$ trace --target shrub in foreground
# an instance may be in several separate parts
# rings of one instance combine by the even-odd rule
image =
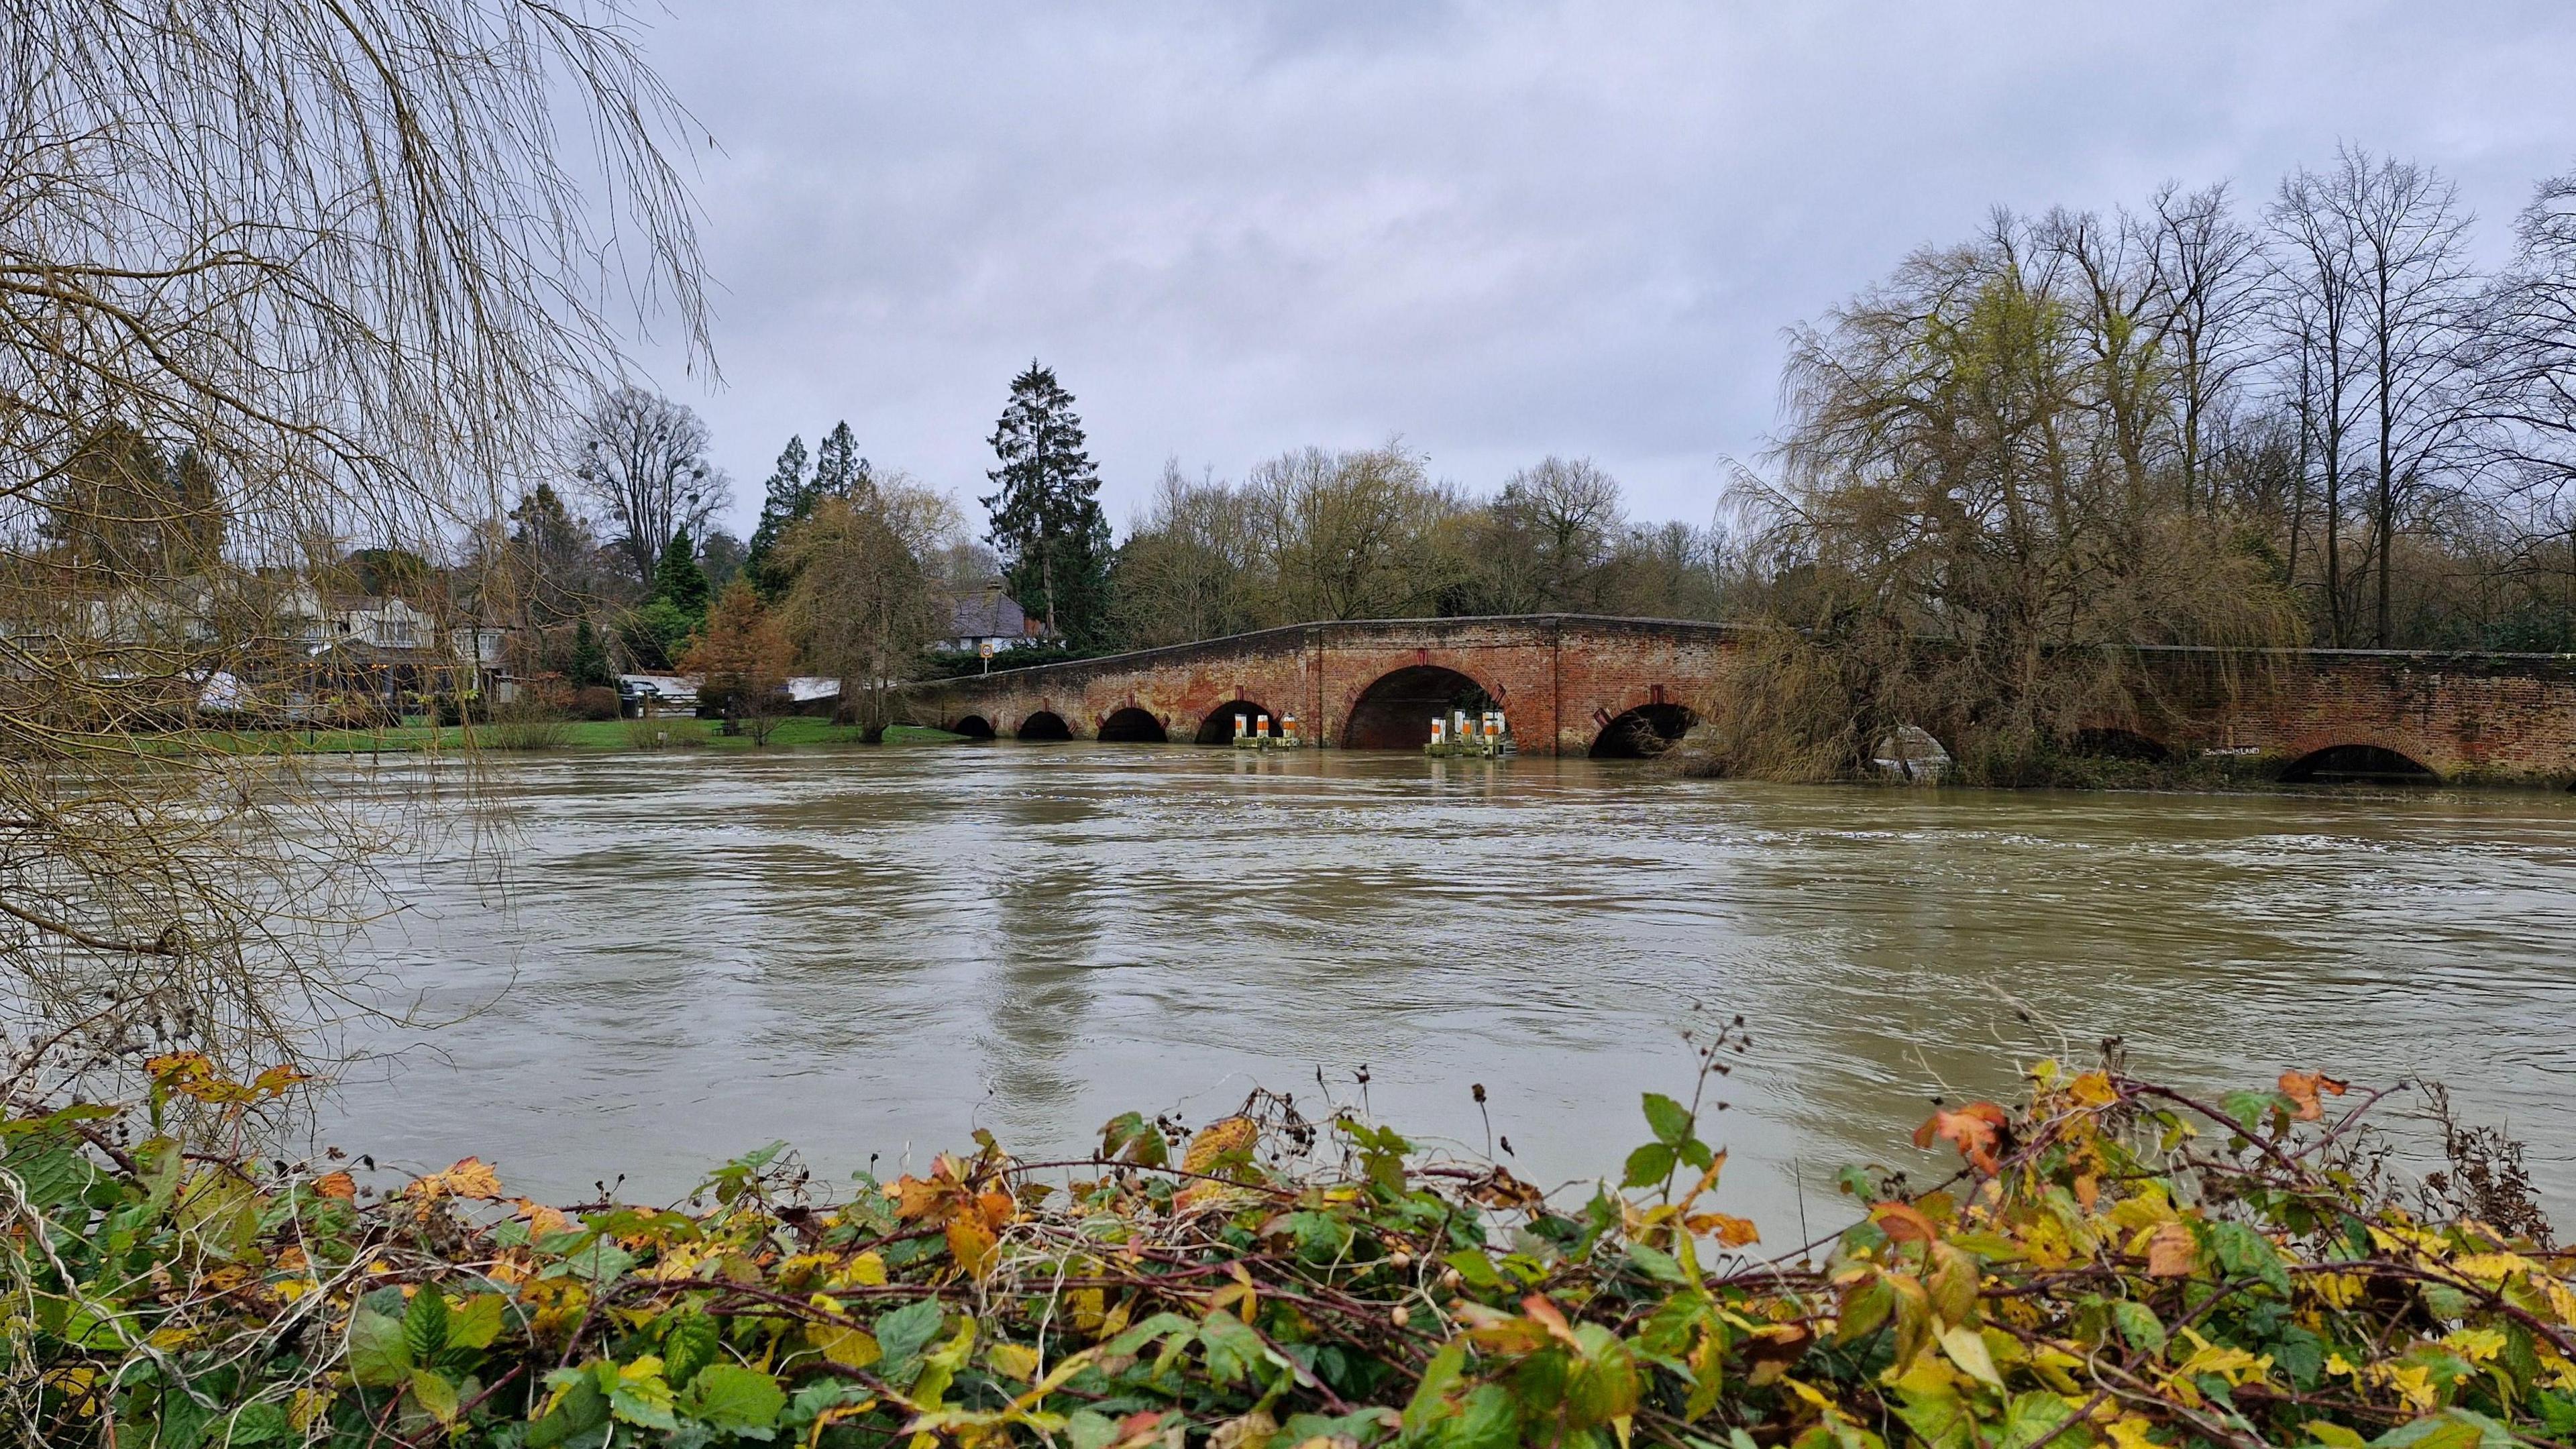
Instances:
[[[236,1086],[185,1056],[157,1059],[154,1101],[130,1113],[89,1105],[8,1121],[0,1179],[10,1306],[3,1410],[26,1442],[131,1446],[765,1444],[1153,1449],[1504,1449],[1509,1446],[1851,1449],[2300,1444],[2466,1449],[2576,1437],[2576,1267],[2490,1153],[2411,1200],[2379,1175],[2358,1096],[2313,1073],[2211,1103],[2121,1073],[2036,1066],[2021,1105],[1942,1108],[1918,1136],[1959,1150],[1958,1173],[1919,1191],[1875,1168],[1845,1174],[1857,1221],[1833,1239],[1768,1254],[1750,1223],[1710,1206],[1723,1168],[1694,1105],[1646,1097],[1647,1142],[1583,1201],[1551,1201],[1498,1165],[1427,1160],[1392,1130],[1344,1115],[1313,1123],[1270,1095],[1195,1133],[1126,1115],[1084,1161],[1020,1161],[980,1132],[973,1150],[835,1200],[775,1148],[723,1165],[688,1205],[551,1207],[514,1197],[475,1159],[394,1189],[227,1152],[241,1113],[293,1084],[290,1072]]]

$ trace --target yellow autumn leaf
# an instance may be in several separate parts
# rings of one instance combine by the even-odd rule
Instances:
[[[830,1280],[830,1286],[837,1288],[855,1286],[883,1286],[887,1281],[887,1270],[883,1257],[875,1251],[867,1251],[857,1255],[841,1266]]]
[[[1098,1334],[1103,1322],[1105,1298],[1100,1289],[1078,1289],[1066,1295],[1065,1304],[1075,1330],[1087,1334]]]
[[[2118,1094],[2106,1073],[2097,1070],[2084,1073],[2074,1078],[2068,1085],[2068,1093],[2079,1104],[2089,1107],[2106,1106],[2118,1101]]]
[[[1024,1345],[1006,1342],[997,1342],[987,1352],[988,1363],[1005,1378],[1026,1381],[1036,1377],[1040,1360],[1036,1351]]]
[[[1960,1370],[1998,1390],[2005,1388],[1984,1337],[1976,1327],[1965,1324],[1954,1324],[1940,1330],[1937,1340],[1943,1351]]]
[[[2507,1345],[2507,1336],[2501,1331],[2489,1328],[2462,1328],[2447,1335],[2443,1341],[2463,1357],[2474,1362],[2489,1362],[2496,1358]]]
[[[2150,1436],[2153,1426],[2148,1420],[2132,1415],[2124,1415],[2105,1424],[2103,1428],[2115,1449],[2162,1449]]]
[[[1247,1159],[1258,1142],[1258,1126],[1248,1117],[1234,1116],[1212,1123],[1194,1136],[1185,1154],[1182,1166],[1185,1172],[1202,1174],[1209,1173],[1229,1159]]]

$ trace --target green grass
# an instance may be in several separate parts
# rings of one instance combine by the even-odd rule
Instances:
[[[199,738],[239,753],[281,752],[354,754],[460,750],[466,746],[466,731],[456,727],[432,728],[422,721],[378,730],[337,729],[210,734]],[[652,749],[752,750],[756,747],[748,732],[729,737],[720,733],[720,721],[664,716],[650,721],[619,720],[569,722],[562,752],[605,753]],[[782,721],[767,743],[767,750],[853,746],[860,744],[860,729],[799,715]],[[899,725],[886,731],[887,744],[918,744],[957,741],[964,737],[936,729]],[[667,736],[667,742],[639,743],[639,737]]]

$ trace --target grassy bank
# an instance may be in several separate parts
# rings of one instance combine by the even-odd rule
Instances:
[[[1916,1137],[1957,1153],[1929,1186],[1871,1168],[1843,1173],[1851,1228],[1814,1244],[1776,1244],[1724,1209],[1712,1103],[1647,1096],[1636,1149],[1598,1186],[1547,1197],[1502,1166],[1422,1154],[1390,1129],[1345,1115],[1313,1121],[1270,1094],[1199,1130],[1129,1115],[1108,1123],[1096,1155],[1053,1163],[1015,1159],[988,1136],[890,1184],[857,1173],[837,1193],[775,1147],[722,1166],[682,1205],[549,1207],[516,1197],[475,1159],[409,1183],[243,1156],[228,1148],[237,1115],[287,1082],[220,1083],[197,1058],[162,1057],[148,1108],[79,1108],[7,1122],[1,1262],[12,1278],[4,1405],[28,1443],[118,1445],[454,1444],[532,1449],[613,1444],[1278,1449],[1611,1449],[1641,1441],[1683,1449],[2011,1449],[2282,1444],[2482,1449],[2576,1437],[2576,1258],[2557,1250],[2493,1139],[2453,1132],[2449,1173],[2413,1188],[2386,1178],[2355,1093],[2311,1073],[2211,1103],[2109,1070],[2034,1069],[2021,1104],[1943,1107]]]
[[[756,745],[749,733],[723,735],[720,722],[683,717],[632,720],[544,722],[542,741],[531,745],[526,726],[506,723],[474,726],[471,743],[481,749],[541,749],[595,753],[670,748],[736,750],[856,746],[864,743],[860,728],[799,715],[782,721],[765,746]],[[464,749],[469,742],[466,728],[413,722],[377,730],[247,731],[197,736],[234,752],[374,753]],[[899,725],[886,730],[885,744],[955,743],[965,738],[936,729]]]

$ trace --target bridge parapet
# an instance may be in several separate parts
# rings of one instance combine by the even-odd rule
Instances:
[[[1427,740],[1432,715],[1480,701],[1505,710],[1522,751],[1549,754],[1597,753],[1644,728],[1668,736],[1724,703],[1749,625],[1574,615],[1317,622],[1098,658],[915,684],[903,693],[916,722],[1016,738],[1228,740],[1237,709],[1298,718],[1307,740],[1338,748],[1410,747]],[[2170,753],[2222,750],[2275,756],[2287,763],[2339,745],[2388,749],[2448,778],[2576,779],[2576,656],[2320,650],[2273,655],[2170,647],[2138,652],[2169,687],[2151,719],[2104,722]]]

